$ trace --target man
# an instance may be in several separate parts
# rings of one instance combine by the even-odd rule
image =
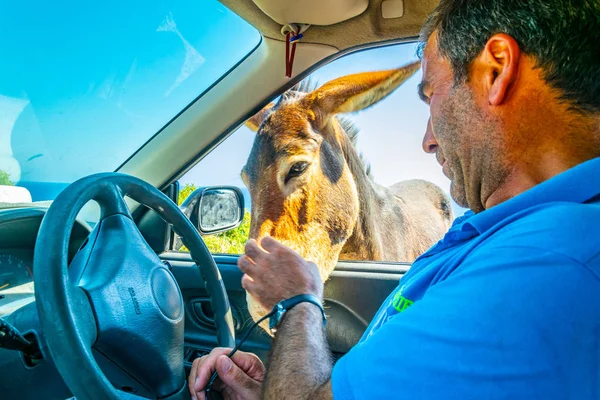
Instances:
[[[381,399],[385,398],[430,399],[453,398],[600,399],[600,157],[600,3],[596,0],[443,0],[423,27],[422,80],[418,94],[430,106],[430,118],[423,142],[424,151],[435,154],[445,174],[452,180],[451,193],[456,202],[473,210],[457,220],[444,239],[417,260],[376,315],[359,344],[332,366],[322,325],[321,309],[310,303],[300,303],[285,314],[274,339],[268,370],[250,353],[238,353],[228,360],[227,349],[216,349],[209,355],[195,361],[190,379],[192,398],[204,399],[203,389],[214,369],[220,374],[219,386],[227,398],[248,399]],[[239,262],[245,289],[268,310],[280,301],[301,294],[312,294],[322,299],[323,288],[316,267],[273,239],[265,238],[259,244],[250,240]],[[411,301],[411,307],[395,307],[403,298]],[[295,282],[274,286],[269,282]]]

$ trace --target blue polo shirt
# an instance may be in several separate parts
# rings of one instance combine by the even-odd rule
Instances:
[[[469,213],[457,219],[445,237],[417,260],[379,310],[359,343],[335,365],[332,375],[333,400],[360,399],[600,399],[600,158],[596,158],[562,173],[505,202],[478,214]]]

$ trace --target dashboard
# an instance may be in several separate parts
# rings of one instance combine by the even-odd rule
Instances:
[[[48,207],[34,207],[8,208],[0,209],[0,317],[3,317],[28,304],[35,300],[34,284],[33,279],[34,251],[39,227]],[[91,229],[87,223],[78,220],[75,224],[71,233],[69,248],[69,262],[87,237]]]
[[[0,318],[10,314],[15,310],[30,303],[34,300],[33,273],[32,271],[33,257],[30,250],[26,249],[13,249],[5,251],[0,251]]]

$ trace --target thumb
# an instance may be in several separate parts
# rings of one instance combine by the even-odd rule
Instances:
[[[217,360],[217,369],[219,377],[224,384],[232,389],[235,393],[240,395],[240,397],[248,399],[259,398],[261,388],[258,382],[249,377],[246,373],[235,364],[229,357],[222,355]]]

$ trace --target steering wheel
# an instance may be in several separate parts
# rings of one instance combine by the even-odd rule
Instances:
[[[173,275],[146,242],[134,222],[124,200],[124,195],[154,210],[181,236],[204,280],[214,310],[218,346],[235,347],[233,322],[228,298],[219,272],[213,258],[195,228],[173,201],[150,184],[132,176],[116,173],[101,173],[85,177],[68,186],[55,200],[43,219],[35,245],[34,264],[35,297],[42,332],[55,365],[76,399],[114,399],[139,397],[131,394],[132,388],[120,386],[120,382],[138,382],[139,392],[152,398],[189,399],[183,362],[184,308],[181,292]],[[70,234],[78,212],[89,200],[95,200],[101,208],[101,219],[68,267],[68,253]],[[110,377],[104,374],[99,365],[112,365]]]

